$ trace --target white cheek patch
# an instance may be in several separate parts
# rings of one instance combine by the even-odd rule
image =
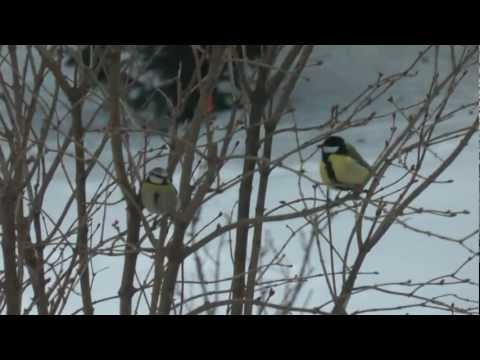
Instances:
[[[150,174],[150,181],[154,184],[163,184],[164,180],[164,178],[163,177],[159,177],[157,176],[152,174],[151,176]]]
[[[321,148],[325,154],[329,154],[336,153],[339,149],[341,147],[337,146],[325,146]]]

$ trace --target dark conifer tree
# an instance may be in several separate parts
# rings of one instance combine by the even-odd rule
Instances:
[[[151,109],[160,120],[164,115],[173,116],[169,111],[165,97],[167,97],[173,106],[177,107],[177,78],[180,74],[181,93],[185,96],[192,79],[195,75],[195,59],[191,45],[149,45],[135,47],[143,74],[161,79],[162,85],[158,88],[148,83],[137,80],[134,76],[124,74],[124,79],[128,85],[127,100],[130,106],[137,111]],[[177,115],[177,122],[189,121],[193,116],[199,97],[198,89],[187,94],[183,112]],[[95,69],[102,55],[102,50],[106,47],[103,45],[87,46],[82,52],[83,65],[91,67],[92,61]],[[214,110],[219,111],[230,108],[233,104],[231,94],[216,88],[213,95],[212,103]],[[245,45],[247,59],[253,60],[261,55],[262,45]],[[108,61],[103,61],[104,67],[95,70],[99,82],[106,82],[108,70]],[[206,60],[200,69],[202,78],[208,73],[209,64]],[[75,59],[70,58],[66,64],[72,67],[76,65]],[[225,70],[221,80],[228,81],[229,78]],[[238,46],[238,54],[243,54],[242,47]],[[208,51],[208,45],[202,45],[203,50]]]

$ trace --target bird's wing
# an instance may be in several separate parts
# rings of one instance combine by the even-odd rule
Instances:
[[[176,195],[178,195],[178,192],[174,185],[170,183],[169,185],[175,194]]]
[[[347,144],[347,147],[349,155],[361,164],[361,165],[369,170],[371,170],[371,167],[362,157],[351,144]]]

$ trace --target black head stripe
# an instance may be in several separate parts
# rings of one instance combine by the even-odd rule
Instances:
[[[329,156],[324,156],[324,158],[323,160],[326,166],[327,173],[331,180],[334,184],[338,184],[335,173],[333,169],[333,166],[329,158]]]

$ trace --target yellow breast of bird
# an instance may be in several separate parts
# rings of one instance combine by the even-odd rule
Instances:
[[[176,191],[173,185],[159,185],[146,182],[142,185],[141,194],[143,205],[146,209],[153,213],[173,213],[176,209],[177,199],[176,195]]]
[[[353,158],[344,155],[332,154],[329,158],[338,184],[344,184],[349,186],[364,185],[368,179],[369,175],[369,170],[358,164]],[[323,182],[328,185],[331,185],[335,182],[329,177],[325,163],[321,161],[320,171]]]

